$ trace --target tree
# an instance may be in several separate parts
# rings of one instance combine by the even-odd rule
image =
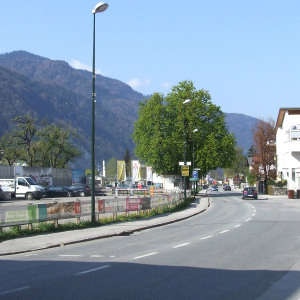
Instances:
[[[132,160],[130,151],[127,147],[126,152],[123,158],[124,162],[125,160],[126,168],[126,176],[131,177],[131,160]]]
[[[1,137],[0,145],[4,153],[4,157],[9,165],[11,165],[19,161],[23,161],[26,162],[27,166],[38,166],[64,168],[68,162],[71,162],[82,155],[73,142],[80,137],[76,130],[61,122],[49,124],[45,119],[38,123],[36,119],[28,115],[18,116],[10,122],[14,126],[11,132],[7,132]]]
[[[117,158],[112,158],[107,162],[106,167],[106,177],[113,177],[111,178],[117,177]]]
[[[37,150],[37,133],[41,125],[44,124],[45,120],[42,120],[41,123],[36,124],[37,119],[32,117],[28,115],[18,116],[9,122],[16,125],[13,130],[10,134],[10,139],[16,147],[15,150],[16,157],[18,160],[25,161],[28,166],[33,166],[35,162],[35,158]],[[6,135],[7,136],[8,132]]]
[[[243,154],[243,150],[240,146],[236,147],[236,157],[231,167],[232,168],[225,169],[225,173],[227,177],[237,178],[236,179],[237,183],[240,183],[241,175],[246,175],[248,170],[247,163],[247,157]]]
[[[6,132],[1,138],[0,143],[0,147],[3,152],[1,154],[2,163],[6,162],[9,166],[10,166],[17,162],[19,156],[20,148],[17,144],[15,139],[10,134]]]
[[[71,162],[82,155],[81,151],[77,147],[73,145],[72,141],[75,139],[80,139],[80,137],[76,130],[70,126],[62,122],[55,123],[49,124],[38,133],[38,134],[41,139],[40,143],[37,146],[40,156],[40,164],[43,166],[49,166],[55,168],[64,168],[68,162]]]
[[[134,152],[136,156],[152,167],[158,173],[180,173],[179,161],[183,162],[183,147],[185,142],[186,156],[186,161],[192,161],[193,155],[193,137],[195,142],[195,167],[200,168],[200,175],[219,167],[230,167],[234,160],[235,156],[235,139],[233,135],[229,133],[225,123],[225,115],[218,106],[212,104],[209,92],[202,90],[197,91],[191,81],[182,81],[179,85],[172,88],[172,92],[165,97],[159,93],[154,93],[149,100],[145,99],[140,103],[139,110],[139,117],[135,124],[134,131],[132,137],[136,145]],[[191,102],[187,104],[182,104],[185,99],[191,99]],[[185,141],[183,140],[183,128],[185,132]],[[197,133],[192,132],[197,128]]]
[[[259,119],[256,123],[252,129],[253,137],[253,163],[253,171],[252,171],[255,176],[260,176],[264,181],[264,187],[267,191],[267,179],[276,179],[276,144],[275,125],[275,121],[271,118],[265,122],[263,119]]]

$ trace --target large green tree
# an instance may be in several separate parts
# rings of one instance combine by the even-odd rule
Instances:
[[[233,135],[229,133],[228,129],[225,123],[225,115],[218,106],[214,105],[208,92],[203,90],[197,90],[191,81],[183,81],[172,88],[172,92],[165,97],[159,93],[155,93],[149,100],[145,99],[140,103],[139,110],[139,117],[135,124],[134,131],[132,137],[136,145],[135,151],[135,155],[146,163],[154,168],[157,173],[180,173],[179,162],[184,161],[184,142],[185,144],[186,161],[192,161],[193,157],[193,139],[195,146],[195,167],[202,169],[200,175],[218,167],[227,168],[231,166],[235,158],[235,139]],[[186,99],[190,99],[191,102],[183,104]],[[199,131],[194,132],[195,128]]]

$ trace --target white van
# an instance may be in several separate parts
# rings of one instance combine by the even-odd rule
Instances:
[[[34,200],[32,199],[40,200],[45,192],[44,188],[36,183],[35,180],[30,177],[17,177],[14,179],[0,179],[0,185],[2,189],[5,194],[10,193],[12,198],[16,197],[17,198],[24,198],[28,200]]]

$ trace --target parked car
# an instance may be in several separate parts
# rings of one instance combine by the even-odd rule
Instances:
[[[128,185],[124,184],[118,184],[116,188],[117,189],[127,189],[130,187]]]
[[[70,189],[74,192],[78,192],[78,195],[82,197],[85,196],[90,196],[91,194],[91,188],[87,185],[79,184],[75,184],[77,185],[73,185],[68,188]]]
[[[242,199],[249,198],[257,199],[258,194],[257,193],[256,189],[253,187],[245,187],[243,191],[242,198]]]
[[[78,192],[74,191],[67,187],[61,186],[50,186],[45,188],[45,196],[48,197],[67,197],[78,196]]]
[[[231,187],[228,185],[224,185],[223,188],[224,191],[228,190],[231,191]]]
[[[6,198],[4,193],[1,187],[0,188],[0,200],[5,200],[5,198]]]
[[[138,189],[138,185],[136,184],[132,184],[128,187],[131,189]]]
[[[216,185],[212,186],[211,191],[218,191],[218,187],[219,186]]]

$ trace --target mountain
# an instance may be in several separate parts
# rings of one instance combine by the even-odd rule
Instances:
[[[230,132],[234,133],[235,136],[237,141],[237,145],[243,148],[244,150],[244,155],[247,155],[248,151],[249,150],[253,143],[251,130],[256,122],[258,121],[258,119],[253,117],[244,115],[245,114],[230,113],[226,113],[226,115],[225,120]]]
[[[67,63],[63,61],[56,61],[23,51],[0,54],[0,103],[1,107],[0,120],[0,135],[9,128],[9,121],[18,115],[29,113],[33,116],[40,119],[48,115],[49,121],[64,120],[78,130],[83,138],[80,145],[85,154],[85,158],[77,162],[75,168],[90,168],[91,103],[92,73],[87,71],[74,69]],[[114,157],[122,160],[127,148],[133,156],[134,144],[130,136],[133,132],[134,124],[138,117],[138,103],[146,97],[135,91],[128,85],[118,80],[105,77],[97,74],[96,81],[95,131],[95,154],[97,164]],[[230,131],[234,133],[237,139],[237,144],[247,152],[252,143],[251,127],[256,122],[255,118],[239,114],[226,113],[226,121]]]

